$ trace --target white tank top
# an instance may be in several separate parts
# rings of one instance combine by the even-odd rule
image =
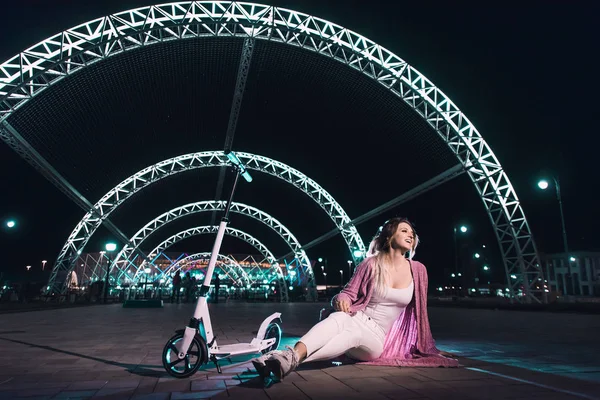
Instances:
[[[414,283],[413,280],[407,288],[398,289],[387,287],[383,294],[373,293],[369,303],[363,312],[378,324],[384,331],[387,334],[393,325],[395,321],[405,309],[412,299],[414,290]]]

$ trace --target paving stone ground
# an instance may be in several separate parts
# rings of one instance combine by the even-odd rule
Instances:
[[[161,366],[161,354],[164,344],[176,329],[183,328],[193,312],[193,304],[167,304],[161,309],[125,309],[115,303],[111,305],[7,314],[0,315],[0,399],[145,399],[149,400],[206,399],[400,399],[600,399],[600,339],[600,318],[591,315],[438,308],[430,307],[432,331],[440,348],[457,354],[463,367],[454,369],[380,367],[345,364],[337,367],[330,362],[305,364],[281,382],[266,387],[253,371],[247,357],[224,363],[222,374],[218,374],[211,363],[188,379],[176,379],[169,376]],[[293,343],[317,321],[318,312],[324,303],[300,303],[280,304],[231,302],[210,305],[213,322],[220,343],[248,342],[265,317],[276,311],[282,312],[284,335],[283,345]]]

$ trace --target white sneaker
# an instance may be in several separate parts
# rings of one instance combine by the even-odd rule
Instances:
[[[267,361],[276,350],[268,353],[266,353],[252,360],[251,360],[254,367],[257,372],[260,376],[262,379],[269,377],[271,371],[270,371],[265,362]]]
[[[294,349],[288,346],[286,350],[275,352],[268,358],[265,360],[265,364],[266,368],[276,376],[279,380],[283,380],[283,378],[296,369],[299,363],[298,357]]]

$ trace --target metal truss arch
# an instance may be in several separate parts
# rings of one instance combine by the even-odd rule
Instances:
[[[277,277],[277,282],[281,296],[281,301],[286,303],[289,299],[288,296],[287,285],[284,284],[285,278],[280,266],[272,252],[260,241],[256,238],[247,233],[237,229],[226,227],[225,235],[231,236],[243,240],[255,248],[261,255],[266,263],[272,267],[270,269],[274,270]],[[194,236],[205,234],[216,234],[219,226],[213,225],[195,227],[179,232],[166,239],[154,248],[149,254],[154,255],[158,255],[162,253],[171,246],[184,239]],[[135,274],[137,276],[144,267],[146,263],[145,260]],[[255,282],[245,273],[247,280],[251,284]],[[165,271],[162,275],[168,275],[169,271]]]
[[[55,263],[51,280],[51,284],[58,271],[68,271],[72,270],[74,262],[103,220],[95,215],[100,214],[104,219],[119,206],[134,194],[151,184],[175,174],[200,168],[229,166],[229,162],[223,151],[206,151],[187,154],[165,160],[142,170],[124,180],[104,195],[94,206],[95,212],[88,212],[75,228],[64,245]],[[361,259],[354,254],[354,249],[365,253],[365,246],[355,226],[350,224],[351,219],[338,202],[323,188],[315,181],[297,170],[281,162],[263,156],[242,152],[236,152],[237,156],[244,162],[248,169],[263,172],[278,178],[298,188],[324,209],[341,233],[348,246],[349,251],[356,263]],[[301,245],[292,250],[298,255]],[[300,259],[306,255],[303,250]]]
[[[96,19],[67,30],[36,44],[0,65],[0,121],[5,119],[30,99],[60,80],[97,61],[137,48],[167,41],[203,37],[237,37],[278,42],[302,48],[336,60],[362,73],[396,95],[417,112],[443,139],[468,172],[482,199],[494,228],[503,257],[509,287],[514,295],[523,286],[525,299],[538,301],[546,295],[538,282],[544,279],[535,242],[520,202],[507,175],[490,147],[467,117],[446,95],[421,73],[397,55],[365,37],[331,22],[296,11],[259,4],[218,1],[189,1],[142,7]],[[511,281],[510,274],[518,275],[519,279]],[[0,135],[8,143],[10,138]]]
[[[171,246],[180,241],[193,236],[205,234],[216,234],[218,230],[218,225],[207,225],[190,228],[177,233],[166,239],[154,248],[149,254],[158,254],[164,251]],[[278,263],[273,254],[264,244],[254,237],[240,230],[229,227],[227,227],[224,235],[226,235],[238,238],[253,246],[263,257],[271,265]]]
[[[189,255],[179,260],[172,265],[169,270],[165,271],[165,274],[175,273],[177,271],[182,269],[186,263],[200,259],[210,258],[211,254],[210,252],[202,252]],[[247,279],[247,277],[241,265],[237,261],[230,257],[218,253],[217,263],[221,265],[221,270],[225,264],[225,272],[227,275],[229,271],[242,271],[242,275],[245,275]],[[240,279],[231,278],[236,283],[240,284]],[[244,284],[246,285],[250,284],[248,279]]]
[[[134,235],[129,239],[133,246],[124,246],[114,259],[113,265],[121,271],[126,271],[132,263],[136,252],[143,242],[154,232],[170,222],[191,214],[202,212],[224,211],[226,205],[226,201],[202,201],[184,205],[168,211],[151,220]],[[310,261],[306,253],[299,242],[289,229],[272,216],[254,207],[242,203],[231,202],[230,212],[244,215],[254,219],[266,225],[278,234],[288,245],[299,260],[307,277],[306,281],[309,288],[314,287],[314,275]],[[287,286],[282,284],[281,291],[283,299],[287,300]],[[283,281],[285,277],[278,264],[276,269],[279,279]],[[132,265],[137,269],[134,276],[143,268]],[[154,253],[150,253],[152,257]]]

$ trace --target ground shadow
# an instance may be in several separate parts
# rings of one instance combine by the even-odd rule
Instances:
[[[130,364],[113,361],[65,350],[55,348],[50,346],[40,345],[19,340],[0,337],[0,340],[25,345],[50,351],[73,356],[95,361],[114,366],[123,367],[128,372],[140,376],[163,377],[168,376],[167,372],[153,370],[149,368],[163,368],[159,365],[150,365]]]

